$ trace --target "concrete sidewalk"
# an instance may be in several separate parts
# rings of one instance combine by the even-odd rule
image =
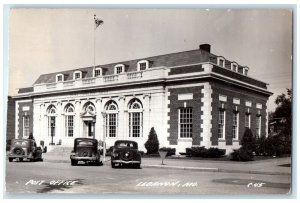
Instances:
[[[286,157],[284,158],[275,158],[263,160],[246,162],[225,161],[205,160],[198,160],[187,158],[179,158],[181,159],[173,158],[168,158],[164,160],[164,165],[160,164],[162,163],[160,158],[142,158],[142,168],[161,168],[168,169],[187,170],[206,171],[215,172],[238,173],[262,174],[271,175],[291,175],[291,167],[285,167],[279,165],[291,164],[291,157]],[[69,156],[58,156],[54,154],[49,153],[45,153],[43,156],[45,162],[70,163],[70,159]],[[110,157],[106,157],[105,165],[110,165]]]

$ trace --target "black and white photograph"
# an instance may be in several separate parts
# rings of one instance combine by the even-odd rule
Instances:
[[[5,119],[5,162],[4,193],[12,198],[16,195],[46,196],[50,198],[58,194],[71,195],[95,195],[100,198],[105,195],[181,195],[202,197],[206,195],[247,195],[251,197],[266,195],[273,197],[289,198],[293,192],[292,165],[293,137],[292,114],[293,82],[292,78],[293,64],[293,7],[271,8],[244,7],[239,8],[229,5],[225,8],[205,7],[173,8],[160,7],[120,8],[68,8],[64,7],[46,8],[10,8],[8,12],[8,94],[4,100],[8,110],[3,112]]]

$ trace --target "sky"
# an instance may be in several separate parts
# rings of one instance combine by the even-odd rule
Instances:
[[[212,44],[211,53],[221,55],[227,59],[249,67],[249,76],[268,83],[268,90],[275,94],[268,100],[268,111],[274,111],[275,107],[274,101],[277,95],[285,93],[287,88],[292,88],[292,11],[279,9],[11,9],[9,16],[9,95],[14,95],[17,88],[32,86],[39,75],[90,66],[94,65],[94,33],[96,37],[96,53],[95,60],[98,65],[158,55],[198,49],[199,45],[205,43]],[[94,14],[105,22],[94,31]]]

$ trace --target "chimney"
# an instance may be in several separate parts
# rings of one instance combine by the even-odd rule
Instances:
[[[199,46],[200,50],[202,50],[206,51],[210,53],[211,47],[211,45],[209,44],[202,44]]]

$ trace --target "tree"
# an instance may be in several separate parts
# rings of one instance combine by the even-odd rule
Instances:
[[[243,137],[241,141],[242,146],[238,149],[233,151],[230,155],[231,155],[231,160],[240,161],[249,161],[253,160],[254,155],[253,154],[256,148],[255,141],[256,141],[250,128],[246,128]]]
[[[149,133],[148,139],[146,143],[145,142],[145,147],[147,150],[147,154],[150,154],[157,153],[159,148],[159,143],[156,132],[154,128],[155,127],[152,127]]]
[[[278,95],[275,101],[275,104],[277,104],[277,106],[274,113],[273,114],[273,119],[279,120],[281,125],[283,126],[282,131],[286,132],[286,136],[291,136],[291,132],[292,128],[291,129],[292,117],[291,113],[292,107],[292,91],[291,89],[287,89],[287,95],[284,94]]]
[[[242,148],[246,149],[247,150],[253,151],[255,147],[255,141],[256,141],[250,128],[246,128],[245,132],[244,133],[243,137],[241,141]]]

